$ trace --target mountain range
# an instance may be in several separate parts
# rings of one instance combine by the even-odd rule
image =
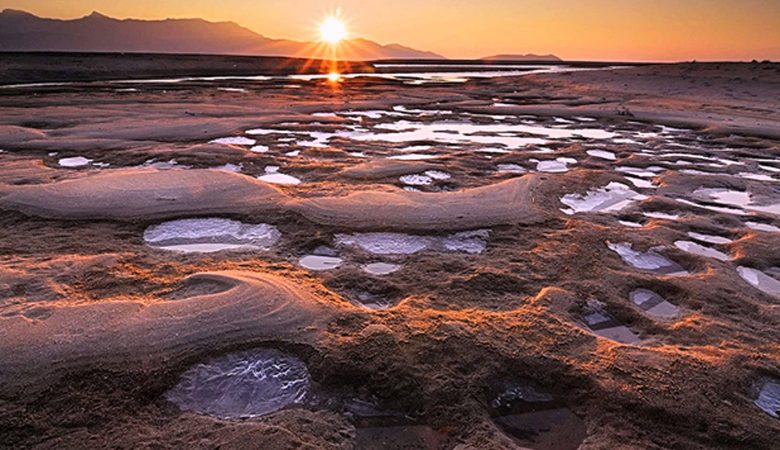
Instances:
[[[211,22],[201,19],[172,19],[158,20],[114,19],[96,12],[78,19],[66,20],[44,18],[22,11],[7,9],[0,13],[0,51],[120,52],[135,53],[177,53],[239,55],[285,56],[307,58],[329,59],[333,57],[332,51],[322,43],[269,38],[232,22]],[[444,59],[440,55],[403,46],[398,44],[382,45],[366,39],[351,39],[341,43],[336,54],[337,59],[353,61],[387,59]]]

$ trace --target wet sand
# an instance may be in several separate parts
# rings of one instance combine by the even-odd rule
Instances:
[[[453,80],[363,77],[334,82],[291,78],[158,81],[117,83],[106,81],[0,89],[0,446],[11,448],[161,448],[494,449],[529,448],[774,449],[780,435],[773,390],[780,375],[780,139],[780,67],[775,64],[682,64]],[[306,392],[275,412],[248,418],[226,418],[178,407],[169,393],[204,362],[257,349],[274,349],[305,363],[308,373]],[[214,236],[170,225],[168,240],[178,245],[239,247],[257,240],[251,225],[265,224],[279,234],[269,245],[206,253],[167,250],[146,240],[161,223],[192,218],[232,219],[210,222]],[[306,256],[329,258],[330,270],[308,270],[299,263]],[[268,174],[286,174],[300,184],[270,184],[257,179]]]

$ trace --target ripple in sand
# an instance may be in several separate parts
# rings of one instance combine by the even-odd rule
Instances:
[[[246,224],[232,220],[217,218],[187,219],[167,222],[149,227],[144,234],[144,239],[148,245],[165,250],[188,253],[208,253],[226,250],[267,250],[280,239],[281,233],[273,226],[266,224]]]
[[[373,275],[377,275],[381,276],[390,274],[400,270],[401,266],[397,264],[379,262],[363,265],[362,269],[366,272]]]
[[[780,298],[780,281],[759,270],[747,267],[741,266],[737,268],[737,270],[740,276],[747,282],[757,289],[758,289],[765,293],[775,297]]]
[[[680,240],[675,242],[675,246],[683,251],[697,255],[716,259],[720,261],[726,261],[730,260],[730,256],[722,252],[696,243],[691,241],[686,241]]]
[[[632,190],[627,186],[621,183],[611,182],[607,186],[594,190],[588,191],[585,195],[579,194],[567,194],[559,200],[570,208],[560,210],[566,214],[571,215],[576,213],[593,212],[612,212],[621,210],[631,205],[637,201],[646,199],[647,197]]]
[[[490,414],[493,418],[494,423],[520,446],[524,448],[532,448],[536,450],[576,450],[587,436],[587,430],[583,421],[560,402],[556,401],[553,396],[528,384],[513,383],[509,385],[490,402]]]
[[[759,392],[757,397],[754,401],[754,404],[769,415],[777,419],[780,419],[780,380],[770,379],[764,383]]]
[[[343,263],[343,259],[335,256],[311,255],[306,255],[299,260],[299,264],[300,266],[313,271],[326,271],[338,268]]]
[[[587,304],[583,311],[582,317],[588,327],[594,334],[614,341],[626,344],[632,344],[640,341],[640,337],[627,327],[619,322],[607,312],[604,304],[596,300],[590,300]]]
[[[358,247],[372,254],[389,255],[395,254],[402,255],[414,254],[424,250],[434,250],[477,254],[482,252],[486,249],[489,236],[489,230],[477,230],[457,233],[444,237],[420,236],[397,233],[359,233],[348,235],[344,234],[336,235],[335,239],[336,245]]]
[[[680,265],[657,253],[653,249],[646,252],[640,252],[633,250],[632,244],[626,243],[612,243],[608,242],[607,245],[611,250],[617,253],[628,264],[637,269],[647,270],[666,275],[677,276],[689,275]]]
[[[631,301],[648,314],[653,316],[665,319],[669,319],[677,317],[680,312],[680,308],[669,302],[658,294],[652,291],[645,289],[636,289],[630,293],[630,297]]]
[[[252,146],[256,144],[256,140],[240,136],[235,137],[227,137],[223,138],[215,139],[208,143],[215,144],[229,145],[246,146]]]
[[[78,156],[80,157],[75,157],[61,158],[58,162],[59,166],[63,167],[72,168],[83,167],[91,164],[93,160],[84,157]]]
[[[260,349],[251,351],[230,354],[195,365],[182,375],[178,384],[166,393],[166,398],[183,410],[192,411],[222,418],[249,418],[261,416],[301,402],[309,391],[310,380],[308,371],[304,363],[296,358],[272,349]]]

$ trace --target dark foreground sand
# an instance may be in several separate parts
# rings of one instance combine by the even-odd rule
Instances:
[[[780,293],[754,288],[740,276],[737,267],[754,268],[776,279],[780,273],[780,67],[774,64],[684,64],[416,85],[388,79],[303,80],[206,80],[125,84],[99,82],[0,90],[0,391],[0,446],[11,448],[418,448],[465,449],[499,448],[774,449],[780,441],[780,422],[753,404],[762,380],[780,377]],[[253,420],[223,420],[180,410],[164,397],[186,369],[212,357],[256,347],[278,348],[306,362],[318,398]],[[146,228],[170,219],[217,217],[275,225],[283,237],[268,250],[198,254],[169,253],[143,242]],[[572,416],[554,440],[515,433],[496,419],[491,403],[505,383],[529,384],[551,394]],[[336,235],[357,232],[399,232],[439,238],[468,229],[490,231],[483,253],[448,252],[433,247],[410,256],[376,256],[362,249],[336,246]],[[642,195],[614,212],[565,214],[561,197],[602,187],[621,182]],[[486,125],[455,143],[451,129],[406,142],[373,141],[355,137],[366,130],[383,134],[403,120],[396,132],[442,121]],[[655,248],[689,273],[675,277],[628,265],[606,243],[629,243],[642,252]],[[492,125],[615,132],[607,137],[563,137],[537,143],[538,133],[514,133],[513,138],[533,140],[519,147],[476,142],[510,137]],[[638,338],[629,344],[599,336],[585,326],[584,315],[595,299]],[[653,290],[680,308],[676,317],[658,318],[632,304],[628,294],[639,288]],[[346,263],[333,271],[315,272],[300,267],[298,259],[321,246],[335,247]],[[674,245],[693,232],[728,238],[711,247],[728,256],[725,260],[692,254]],[[366,423],[347,413],[346,400],[358,398],[404,418]],[[751,204],[741,209],[706,197],[706,189],[751,192]],[[289,186],[258,181],[269,165],[304,182]],[[434,170],[448,174],[412,189],[398,178]],[[384,276],[366,274],[360,266],[377,261],[398,263],[401,270]],[[241,136],[269,149],[211,143],[215,139]],[[60,158],[83,157],[105,166],[60,167]],[[568,160],[566,172],[543,171],[537,161]],[[384,298],[392,307],[378,311],[364,307],[366,296]],[[436,156],[425,160],[388,159],[411,152]],[[614,160],[592,156],[593,149],[612,153]]]

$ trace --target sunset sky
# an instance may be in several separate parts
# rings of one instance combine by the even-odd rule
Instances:
[[[580,60],[723,60],[780,59],[780,0],[552,0],[542,1],[520,0],[346,0],[335,2],[315,0],[0,0],[0,8],[22,9],[44,17],[74,18],[86,15],[95,10],[112,17],[153,19],[198,17],[213,21],[233,21],[268,37],[307,40],[317,39],[317,22],[339,6],[349,25],[351,37],[364,37],[382,43],[398,43],[455,58],[481,57],[501,53],[553,53],[565,59]]]

